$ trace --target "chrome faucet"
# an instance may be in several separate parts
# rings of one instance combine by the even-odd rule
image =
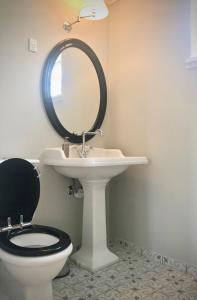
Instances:
[[[98,133],[101,135],[99,136],[103,136],[103,131],[101,129],[97,129],[97,130],[93,132],[89,131],[84,131],[82,134],[82,144],[80,152],[80,157],[82,158],[86,158],[89,150],[90,149],[86,150],[85,141],[86,143],[86,136],[89,135],[96,135]]]

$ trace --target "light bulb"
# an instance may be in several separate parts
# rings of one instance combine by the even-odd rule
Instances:
[[[109,12],[107,7],[104,1],[105,0],[84,0],[84,5],[81,10],[80,13],[80,17],[82,17],[91,20],[99,20],[104,18],[108,16]]]

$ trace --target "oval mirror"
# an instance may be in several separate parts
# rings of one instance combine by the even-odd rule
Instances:
[[[82,131],[94,131],[100,127],[103,121],[106,112],[107,92],[105,76],[101,64],[93,50],[85,43],[77,39],[70,39],[62,41],[55,46],[49,54],[44,67],[42,81],[42,92],[44,104],[48,117],[52,125],[59,135],[73,143],[82,143]],[[94,136],[87,136],[85,140],[88,140]]]

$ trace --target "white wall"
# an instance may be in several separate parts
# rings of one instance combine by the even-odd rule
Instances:
[[[105,70],[107,66],[107,20],[96,22],[92,22],[84,21],[74,27],[72,33],[65,33],[63,29],[63,22],[67,19],[71,21],[75,19],[79,11],[79,7],[74,8],[73,1],[55,0],[18,0],[14,1],[10,0],[0,0],[0,38],[1,42],[0,51],[0,89],[1,93],[0,102],[0,157],[19,157],[38,158],[45,147],[52,147],[62,145],[62,140],[56,133],[50,124],[44,110],[40,93],[40,83],[42,67],[47,55],[54,45],[61,40],[72,37],[81,39],[89,44],[97,54],[103,65]],[[69,181],[57,174],[50,167],[41,169],[42,174],[41,179],[41,197],[34,221],[40,224],[45,224],[59,227],[70,233],[74,242],[79,242],[81,234],[82,201],[70,198],[67,194],[67,186]],[[27,51],[27,40],[30,36],[38,40],[38,53],[34,54]],[[104,140],[97,138],[96,143],[104,144]]]
[[[197,107],[196,70],[189,71],[185,69],[185,61],[189,54],[190,39],[189,23],[189,1],[185,0],[148,0],[122,0],[113,5],[110,12],[109,53],[110,87],[109,112],[110,110],[111,137],[110,142],[112,146],[122,148],[127,155],[147,155],[150,160],[149,166],[130,167],[128,172],[113,180],[110,191],[110,216],[111,232],[113,236],[129,240],[143,247],[152,249],[166,255],[197,265],[197,123]]]
[[[190,0],[191,14],[191,24],[190,22],[191,30],[191,58],[196,58],[197,56],[197,1],[195,0]]]

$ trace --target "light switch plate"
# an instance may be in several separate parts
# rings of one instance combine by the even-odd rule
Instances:
[[[33,38],[29,38],[28,41],[28,51],[34,53],[36,53],[38,50],[38,45],[37,40]]]

